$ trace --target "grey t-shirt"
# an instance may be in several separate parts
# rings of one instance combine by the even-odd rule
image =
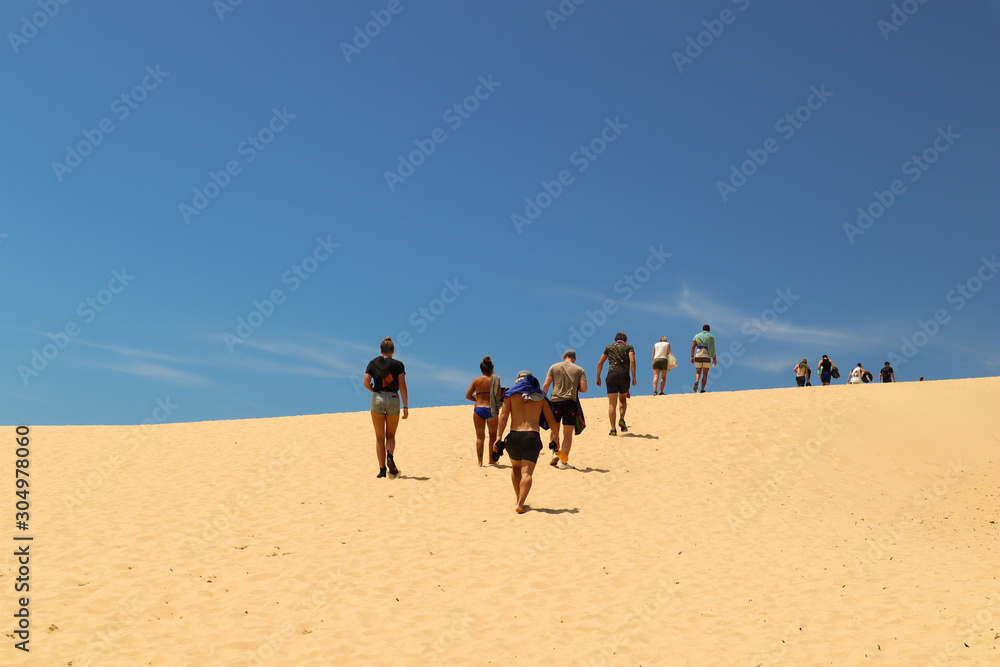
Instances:
[[[585,378],[585,372],[583,368],[572,362],[564,361],[553,365],[548,369],[547,377],[552,379],[552,383],[550,400],[555,401],[576,400],[581,380]]]

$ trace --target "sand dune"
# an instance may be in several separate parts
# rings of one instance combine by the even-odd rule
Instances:
[[[639,397],[630,403],[628,436],[609,437],[604,397],[585,400],[590,428],[575,441],[571,471],[539,465],[527,515],[515,515],[509,468],[476,468],[471,406],[414,409],[399,430],[399,480],[378,479],[368,412],[159,426],[32,427],[31,653],[18,652],[7,635],[2,664],[73,665],[577,664],[584,665],[899,665],[1000,663],[1000,545],[998,538],[1000,471],[1000,377],[973,380]],[[15,606],[13,548],[0,557],[0,607]],[[7,447],[5,470],[14,466],[14,447]]]

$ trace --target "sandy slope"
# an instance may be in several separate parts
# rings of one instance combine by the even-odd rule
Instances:
[[[403,476],[378,480],[369,413],[135,427],[37,427],[32,429],[31,654],[15,650],[9,635],[0,649],[0,664],[82,665],[562,664],[725,665],[1000,664],[1000,509],[1000,377],[957,381],[639,397],[629,405],[629,436],[607,436],[606,398],[584,401],[591,427],[575,441],[571,471],[539,465],[527,515],[515,515],[508,468],[476,468],[471,407],[417,408],[400,428],[397,458]],[[13,548],[0,557],[0,607],[9,633],[15,601]],[[13,473],[4,476],[6,507],[13,514]],[[5,470],[13,469],[13,445],[2,454]]]

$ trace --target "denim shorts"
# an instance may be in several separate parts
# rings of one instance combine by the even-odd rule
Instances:
[[[397,392],[374,392],[371,401],[371,413],[386,415],[390,416],[399,414],[400,410],[400,400]]]

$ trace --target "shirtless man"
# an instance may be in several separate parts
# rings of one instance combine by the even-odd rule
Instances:
[[[498,439],[502,438],[509,419],[511,426],[511,431],[504,443],[512,464],[512,481],[516,497],[515,512],[522,514],[526,512],[525,501],[532,484],[532,475],[539,455],[542,449],[542,443],[539,432],[539,418],[543,414],[550,425],[557,424],[548,401],[542,392],[537,380],[529,371],[522,371],[518,374],[516,384],[506,392],[499,416]],[[495,441],[492,446],[493,452],[500,452]]]

